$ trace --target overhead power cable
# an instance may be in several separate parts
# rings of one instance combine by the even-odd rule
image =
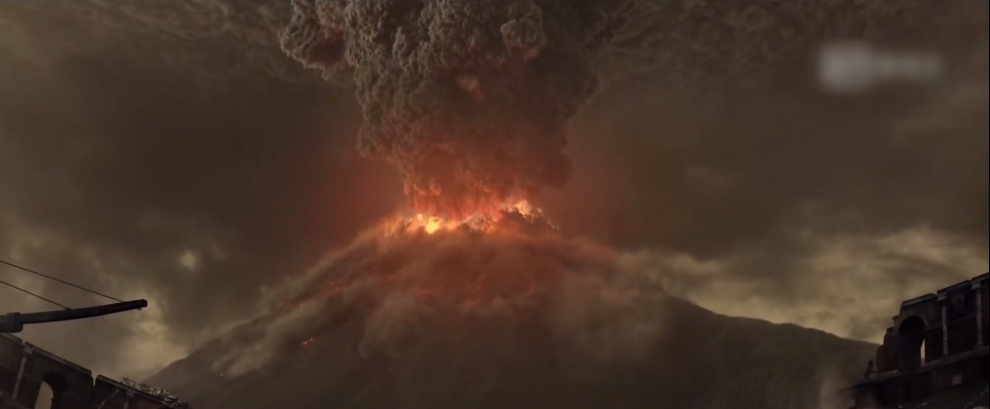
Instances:
[[[59,303],[19,287],[4,281],[0,280],[0,284],[2,284],[14,289],[32,296],[50,303],[58,306],[64,309],[68,310],[71,309]]]
[[[41,273],[0,259],[0,264],[6,265],[13,268],[26,272],[37,275],[62,284],[93,294],[118,302],[125,302],[117,298],[109,296],[93,290],[88,289],[66,281],[47,275]]]

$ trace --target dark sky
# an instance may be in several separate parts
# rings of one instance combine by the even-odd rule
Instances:
[[[648,9],[601,65],[607,86],[572,123],[568,153],[575,165],[570,183],[542,195],[547,213],[565,228],[629,251],[625,261],[663,276],[670,290],[719,312],[798,323],[861,339],[877,340],[899,301],[984,272],[988,269],[987,2],[964,2],[969,19],[919,7],[888,13],[880,6],[842,3],[817,9],[785,7],[776,2],[715,2],[701,9],[677,3],[660,10]],[[139,313],[28,329],[25,338],[100,372],[116,376],[143,376],[185,353],[234,320],[249,315],[266,288],[312,265],[323,252],[343,244],[400,204],[400,188],[391,168],[359,157],[353,149],[360,116],[351,89],[331,87],[281,54],[273,32],[287,20],[287,7],[247,1],[0,2],[0,257],[121,297],[150,299],[153,308]],[[811,74],[813,48],[826,38],[867,38],[892,49],[937,49],[946,57],[951,76],[934,86],[894,88],[845,99],[820,93]],[[104,301],[7,269],[0,269],[1,278],[78,307]],[[0,288],[0,310],[35,311],[52,307]]]

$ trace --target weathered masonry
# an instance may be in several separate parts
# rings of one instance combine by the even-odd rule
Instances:
[[[183,403],[166,393],[155,394],[154,390],[131,383],[118,382],[102,376],[93,377],[92,372],[9,334],[0,334],[0,409],[34,409],[43,384],[47,384],[53,392],[50,409],[171,409],[182,408]]]
[[[893,326],[887,329],[883,343],[878,349],[874,364],[869,365],[865,379],[847,390],[851,409],[882,408],[969,409],[987,406],[990,381],[990,354],[987,347],[990,343],[989,284],[990,275],[985,274],[932,293],[902,302],[898,315],[893,317]]]

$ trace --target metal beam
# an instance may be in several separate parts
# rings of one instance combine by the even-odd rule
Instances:
[[[24,325],[58,322],[96,317],[140,309],[147,308],[148,304],[146,300],[137,300],[92,307],[23,314],[19,313],[11,313],[0,317],[0,333],[16,333],[22,331]]]

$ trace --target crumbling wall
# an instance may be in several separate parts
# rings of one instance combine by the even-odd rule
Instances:
[[[926,295],[903,302],[897,315],[893,317],[894,325],[888,332],[884,339],[884,347],[877,355],[878,371],[893,370],[892,360],[898,355],[897,348],[900,342],[898,331],[904,321],[916,316],[925,322],[924,350],[927,363],[941,360],[945,354],[956,355],[966,353],[978,348],[978,334],[983,347],[990,344],[990,320],[990,314],[986,313],[988,306],[987,275],[982,275],[974,278]]]
[[[978,279],[980,292],[980,311],[981,319],[982,345],[985,347],[990,345],[990,274],[984,274],[979,281]]]
[[[94,379],[91,371],[28,343],[12,335],[0,334],[0,396],[7,398],[26,408],[34,408],[43,383],[47,383],[59,397],[57,409],[168,409],[172,406],[153,396],[102,376]],[[0,409],[6,409],[0,404]]]
[[[890,404],[946,391],[961,385],[985,384],[989,377],[986,369],[990,364],[990,356],[986,348],[990,340],[987,334],[988,325],[988,279],[990,275],[985,274],[926,295],[903,302],[897,315],[893,317],[893,326],[887,329],[883,343],[877,350],[876,361],[878,373],[875,378],[866,379],[845,392],[855,397],[857,408],[870,408],[872,398],[878,404]],[[898,373],[898,363],[906,357],[901,355],[917,351],[897,347],[903,345],[902,325],[920,320],[924,322],[924,341],[927,365]],[[978,343],[976,334],[982,330],[982,346]]]
[[[96,408],[123,408],[129,399],[131,399],[132,394],[118,383],[103,376],[98,376],[95,382],[91,396],[92,406]]]
[[[89,370],[62,359],[48,352],[29,344],[24,344],[24,369],[18,391],[17,400],[26,406],[33,407],[43,383],[47,383],[52,389],[57,399],[61,399],[57,409],[88,409],[93,382],[92,374]]]
[[[13,391],[22,358],[23,350],[22,341],[18,338],[11,336],[0,334],[0,395],[11,397]]]
[[[935,324],[941,324],[941,310],[938,304],[936,294],[929,294],[927,295],[903,302],[897,318],[895,320],[895,328],[899,327],[904,320],[912,316],[916,316],[922,319],[926,324],[926,328],[931,328]]]
[[[949,355],[963,354],[972,351],[977,348],[978,338],[978,327],[977,298],[978,290],[974,280],[963,282],[940,291],[943,307],[947,311],[946,322]]]

